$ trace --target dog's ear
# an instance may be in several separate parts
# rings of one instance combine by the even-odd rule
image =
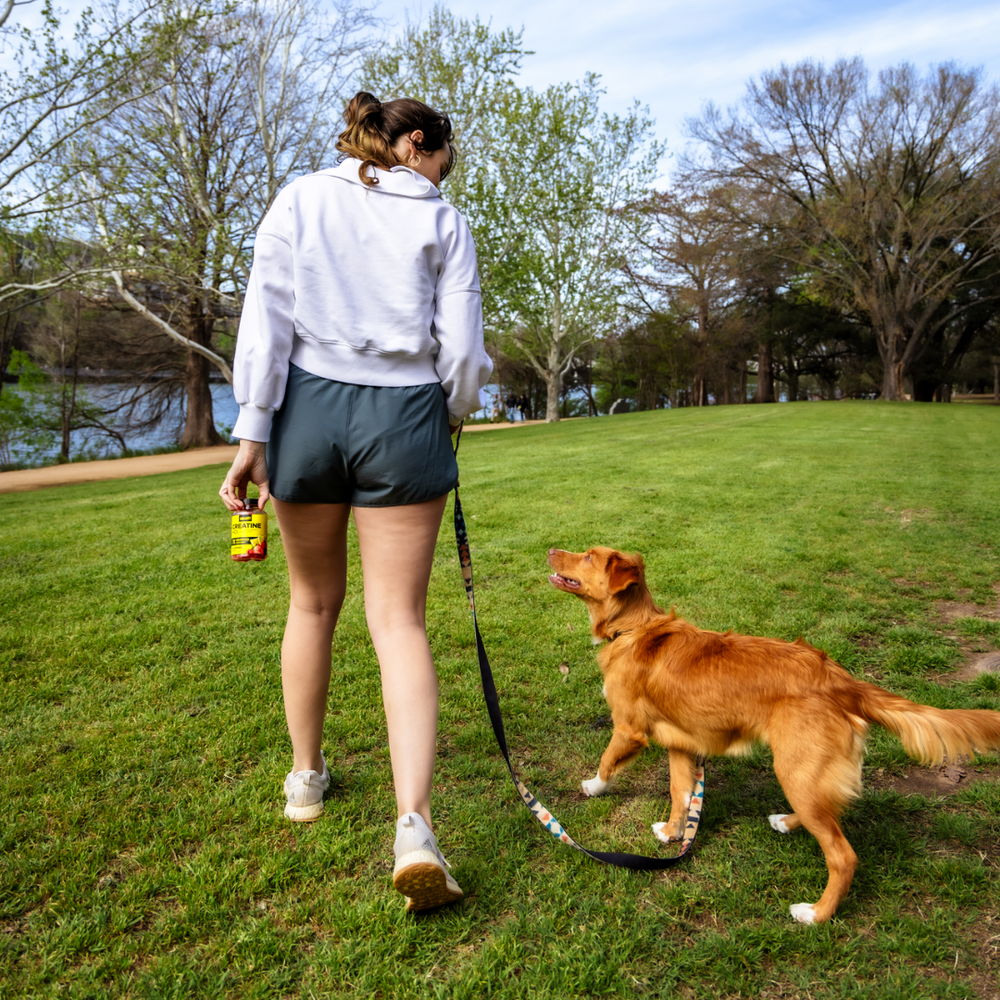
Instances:
[[[607,569],[610,590],[612,594],[619,594],[633,584],[640,583],[642,574],[642,564],[641,557],[626,555],[615,551],[609,558]]]

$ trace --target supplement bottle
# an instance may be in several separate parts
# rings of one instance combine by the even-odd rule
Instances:
[[[243,501],[246,509],[232,513],[231,526],[231,558],[235,561],[263,561],[267,554],[267,513],[257,509],[258,499],[248,498]]]

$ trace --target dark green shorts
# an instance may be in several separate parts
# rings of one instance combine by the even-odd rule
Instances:
[[[350,384],[324,379],[291,365],[283,405],[275,414],[267,454],[271,494],[282,501],[298,503],[346,503],[362,507],[396,506],[430,501],[447,493],[458,484],[458,468],[451,441],[444,389],[439,383],[400,387],[381,387]]]

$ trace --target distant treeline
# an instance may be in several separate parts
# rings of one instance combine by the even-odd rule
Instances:
[[[209,381],[229,379],[256,228],[284,183],[333,162],[341,110],[355,90],[416,96],[451,114],[460,158],[442,193],[467,216],[477,241],[489,348],[495,357],[500,408],[513,397],[535,418],[650,408],[844,397],[948,402],[955,391],[993,392],[1000,372],[1000,92],[977,71],[944,64],[922,75],[906,64],[873,76],[859,59],[781,66],[750,81],[741,105],[725,113],[711,105],[686,127],[691,143],[661,191],[648,184],[664,174],[664,148],[639,104],[624,115],[605,115],[597,77],[537,90],[519,84],[522,32],[456,17],[441,5],[391,37],[361,4],[306,0],[108,1],[73,27],[47,9],[48,30],[21,39],[4,24],[3,51],[20,69],[0,82],[0,386],[18,378],[22,392],[0,394],[0,461],[26,460],[32,435],[58,435],[68,459],[70,431],[84,425],[120,448],[134,420],[155,421],[183,406],[182,446],[217,443]],[[134,402],[107,413],[87,398],[87,384],[112,378],[135,384]]]

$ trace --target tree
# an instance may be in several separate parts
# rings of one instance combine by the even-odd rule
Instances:
[[[66,161],[62,155],[69,144],[134,98],[136,69],[160,43],[163,34],[190,22],[191,12],[181,12],[179,22],[165,20],[158,12],[158,0],[112,0],[97,17],[89,8],[79,17],[72,42],[62,38],[60,19],[50,0],[44,0],[41,30],[22,29],[16,51],[11,30],[0,36],[0,49],[9,68],[0,72],[0,219],[8,229],[12,223],[27,223],[40,216],[48,216],[78,199],[78,193],[66,184]]]
[[[913,387],[913,398],[918,401],[950,401],[953,384],[961,373],[968,380],[969,366],[963,363],[967,357],[981,356],[985,345],[986,351],[979,366],[987,371],[991,366],[986,358],[996,353],[989,348],[998,328],[997,300],[1000,296],[1000,258],[996,258],[977,269],[975,281],[970,283],[943,308],[953,307],[957,301],[962,301],[963,310],[953,310],[957,316],[949,322],[938,324],[924,351],[911,368]]]
[[[581,85],[557,85],[540,94],[526,87],[512,105],[509,155],[484,167],[478,179],[483,204],[495,207],[494,225],[509,226],[512,236],[507,253],[493,264],[490,276],[501,304],[495,320],[504,352],[527,359],[547,387],[546,421],[558,421],[562,382],[582,347],[623,324],[630,287],[625,272],[626,261],[635,251],[635,233],[646,225],[632,208],[645,194],[648,181],[655,173],[662,149],[651,137],[651,123],[636,106],[625,117],[600,114],[597,78],[591,74]],[[523,186],[524,177],[531,179],[526,191]]]
[[[223,7],[171,38],[137,70],[134,99],[109,114],[78,152],[79,169],[86,169],[90,193],[85,206],[88,243],[124,301],[184,349],[182,378],[186,401],[186,419],[180,442],[183,446],[217,444],[209,380],[213,366],[231,383],[233,373],[216,343],[220,331],[238,315],[248,275],[253,234],[281,186],[294,176],[326,165],[344,97],[342,89],[366,43],[362,34],[372,21],[366,10],[339,3],[329,17],[315,0],[254,0],[233,10]]]
[[[185,27],[199,15],[189,7],[174,22],[158,14],[158,0],[109,0],[99,16],[86,9],[77,23],[71,40],[63,37],[61,20],[49,0],[41,8],[42,28],[32,31],[6,25],[15,4],[6,5],[0,25],[0,51],[8,68],[0,72],[0,236],[4,263],[0,276],[0,386],[10,360],[17,312],[38,299],[94,271],[85,259],[85,249],[68,233],[65,213],[81,204],[80,168],[72,165],[71,147],[95,127],[136,96],[135,72],[168,34]]]
[[[621,269],[629,246],[629,204],[638,199],[656,170],[661,148],[651,139],[651,125],[638,108],[621,117],[600,115],[598,78],[590,74],[582,84],[553,86],[543,93],[517,86],[515,78],[524,54],[520,33],[456,18],[439,6],[433,9],[425,27],[408,23],[399,40],[367,61],[360,80],[379,97],[414,96],[450,114],[460,155],[458,168],[444,185],[443,195],[468,218],[477,245],[488,341],[493,354],[529,364],[546,386],[546,420],[558,420],[562,381],[576,360],[581,347],[619,323],[626,286]]]
[[[424,23],[407,21],[398,37],[372,50],[365,57],[359,73],[360,85],[383,100],[412,96],[449,115],[455,133],[458,159],[448,178],[446,189],[450,200],[463,200],[463,209],[474,207],[464,205],[466,179],[474,166],[490,156],[502,153],[504,137],[500,129],[505,116],[498,104],[512,88],[524,56],[530,54],[523,49],[522,32],[510,28],[494,31],[489,23],[458,18],[440,4],[434,4]]]
[[[476,242],[488,338],[496,352],[500,335],[511,324],[504,281],[509,274],[508,258],[515,257],[523,241],[523,230],[514,215],[533,184],[529,171],[512,169],[502,185],[497,182],[496,163],[510,159],[520,162],[533,138],[524,134],[526,95],[515,83],[524,55],[522,33],[509,28],[494,32],[490,24],[458,18],[439,4],[433,7],[425,23],[407,21],[399,37],[368,54],[359,75],[360,85],[383,100],[412,96],[448,114],[455,132],[456,164],[443,186],[442,195],[465,215]]]
[[[699,336],[688,315],[677,308],[661,312],[651,311],[640,322],[602,339],[592,379],[598,386],[595,403],[599,410],[607,413],[616,401],[627,400],[634,403],[639,410],[655,409],[663,405],[678,406],[696,402],[692,387],[698,383],[695,377],[699,360]]]
[[[651,223],[641,239],[648,267],[629,266],[630,276],[640,290],[645,304],[656,315],[667,309],[693,326],[696,333],[693,358],[691,403],[696,406],[707,405],[713,380],[728,403],[734,374],[739,375],[742,387],[746,365],[734,304],[746,294],[747,270],[740,265],[745,254],[743,231],[730,206],[731,191],[722,186],[707,189],[681,183],[668,192],[656,192],[640,208]]]
[[[92,317],[85,315],[87,305],[79,294],[61,289],[43,302],[31,330],[32,355],[47,367],[49,375],[36,392],[39,404],[35,409],[35,423],[38,428],[53,432],[59,444],[59,459],[65,462],[70,460],[71,436],[73,431],[89,430],[114,440],[124,450],[125,442],[120,430],[114,426],[114,414],[106,414],[91,402],[81,380],[81,358],[88,346],[86,341],[93,331]]]
[[[972,307],[962,293],[1000,250],[1000,91],[984,83],[981,73],[943,64],[922,79],[907,64],[881,72],[873,84],[861,59],[840,60],[829,70],[810,61],[766,73],[749,84],[743,104],[725,115],[713,106],[688,124],[689,135],[706,145],[711,158],[705,162],[688,161],[689,173],[703,182],[727,181],[783,203],[781,241],[790,262],[809,271],[817,288],[872,326],[884,367],[882,398],[905,399],[904,381],[936,332]]]
[[[849,360],[858,361],[865,353],[865,331],[838,310],[814,300],[793,287],[771,295],[766,303],[760,303],[759,323],[766,327],[775,372],[786,385],[788,402],[809,398],[804,392],[804,381],[816,387],[825,398],[832,398],[844,366]]]

